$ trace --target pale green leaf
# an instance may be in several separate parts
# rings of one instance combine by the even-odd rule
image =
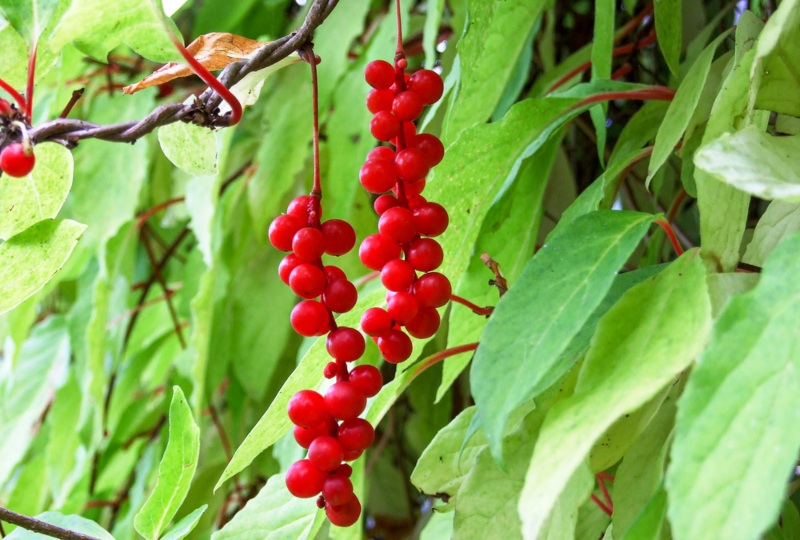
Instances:
[[[21,178],[4,176],[0,182],[0,238],[7,239],[40,221],[56,217],[70,190],[73,176],[73,162],[71,152],[57,143],[45,143],[35,146],[36,166],[30,174]]]
[[[436,60],[437,55],[436,48],[439,29],[445,4],[444,0],[435,0],[427,2],[425,23],[423,33],[423,49],[425,53],[425,69],[432,69]]]
[[[17,464],[24,456],[34,436],[34,426],[45,409],[52,394],[63,381],[69,361],[70,349],[65,319],[61,317],[53,317],[36,326],[27,340],[23,344],[16,367],[7,361],[0,364],[0,456],[0,483],[5,483]]]
[[[239,511],[229,523],[211,535],[212,540],[248,540],[256,538],[263,540],[281,540],[285,539],[302,540],[313,538],[324,520],[324,513],[318,509],[314,498],[303,499],[295,497],[286,488],[284,475],[273,475],[260,491],[243,509]]]
[[[604,297],[612,283],[614,274],[628,258],[648,228],[653,217],[641,213],[598,211],[578,218],[548,242],[526,266],[517,282],[498,303],[486,329],[472,364],[471,379],[473,394],[481,414],[481,420],[495,455],[500,456],[500,442],[509,414],[520,404],[543,391],[568,370],[573,359],[560,356]],[[534,319],[527,315],[534,304],[539,314]]]
[[[666,493],[662,486],[648,501],[642,510],[637,516],[630,528],[620,536],[621,540],[659,540],[662,536],[662,531],[667,509],[667,500]]]
[[[3,75],[2,78],[13,87],[20,91],[24,86],[26,81],[27,72],[28,49],[23,37],[10,25],[0,28],[0,49],[3,53],[0,57],[0,71]],[[2,91],[5,96],[8,97],[5,91]]]
[[[65,264],[85,229],[85,225],[69,220],[46,220],[38,223],[11,238],[0,246],[0,313],[7,312],[43,288]]]
[[[420,534],[420,540],[439,540],[452,537],[453,531],[454,514],[451,512],[445,513],[437,511],[433,511],[427,523]]]
[[[48,25],[61,0],[35,0],[20,2],[21,1],[4,2],[0,7],[0,12],[10,24],[20,35],[24,36],[27,42],[31,44],[35,44],[43,31]]]
[[[156,484],[151,494],[134,518],[134,525],[137,531],[148,540],[157,540],[168,523],[172,520],[186,496],[196,469],[199,455],[200,431],[192,416],[190,408],[180,387],[174,386],[169,415],[169,439],[163,457],[159,466]]]
[[[716,322],[711,341],[691,375],[685,393],[679,402],[676,433],[666,485],[669,496],[669,516],[675,539],[724,538],[730,540],[755,538],[769,527],[779,512],[787,478],[793,469],[800,444],[800,435],[795,428],[800,420],[800,378],[797,352],[800,344],[797,322],[800,317],[800,292],[796,285],[796,277],[800,271],[800,236],[793,235],[782,242],[769,257],[755,289],[730,301]]]
[[[743,258],[744,262],[758,266],[762,266],[769,255],[784,237],[800,231],[800,203],[789,203],[781,201],[772,201],[757,223],[752,239],[748,245],[747,250]]]
[[[51,47],[57,50],[74,41],[77,47],[97,60],[105,62],[107,54],[120,45],[124,43],[149,60],[160,62],[174,61],[182,58],[171,41],[171,32],[178,36],[172,25],[168,29],[167,24],[172,22],[165,16],[160,0],[119,0],[112,2],[105,0],[73,0],[51,37]]]
[[[751,74],[753,81],[753,91],[751,95],[754,102],[751,107],[790,115],[796,117],[800,116],[800,99],[796,88],[800,85],[800,74],[797,69],[796,58],[800,57],[800,42],[797,38],[800,27],[800,2],[796,0],[784,0],[766,22],[756,47],[757,51]]]
[[[659,38],[658,43],[659,47],[670,70],[674,74],[678,74],[682,44],[682,0],[660,0],[654,3],[654,14],[656,31]]]
[[[706,298],[705,272],[697,251],[686,254],[654,277],[630,289],[601,320],[581,371],[574,395],[555,405],[546,418],[530,463],[519,505],[525,538],[536,538],[574,472],[586,458],[593,443],[618,418],[650,399],[691,363],[703,346],[711,324],[709,303]]]
[[[46,512],[34,517],[38,520],[66,529],[102,540],[115,540],[112,535],[95,522],[79,515],[66,515],[56,512]],[[22,528],[17,528],[10,534],[6,538],[10,540],[51,540],[51,536],[33,532]]]
[[[732,30],[728,30],[720,35],[709,45],[702,52],[691,66],[684,79],[678,87],[675,95],[658,129],[653,150],[648,167],[647,185],[669,157],[680,140],[689,124],[703,92],[709,73],[714,54],[720,43],[727,37]]]
[[[694,160],[697,169],[702,170],[715,179],[743,191],[764,199],[778,199],[793,202],[800,202],[800,174],[797,157],[800,152],[800,135],[784,137],[771,136],[754,126],[749,126],[735,133],[726,133],[700,148],[695,154]]]
[[[166,534],[162,538],[162,540],[181,540],[194,530],[202,516],[208,507],[207,504],[196,509],[182,519]]]
[[[611,75],[615,12],[615,0],[595,0],[595,11],[591,57],[591,77],[593,81],[610,79]],[[607,127],[606,123],[608,106],[605,102],[593,106],[590,110],[590,115],[596,136],[597,155],[601,166],[605,166],[605,158],[607,134]]]
[[[189,174],[195,176],[215,175],[217,171],[217,160],[218,156],[217,143],[217,134],[210,129],[189,123],[181,122],[176,122],[159,128],[158,133],[158,139],[162,150],[168,159],[177,167]]]

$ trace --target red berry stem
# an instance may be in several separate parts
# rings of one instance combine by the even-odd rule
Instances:
[[[402,26],[401,4],[400,0],[395,0],[396,23],[397,29],[397,42],[396,49],[395,62],[405,57],[403,45]]]
[[[4,80],[0,77],[0,87],[8,93],[15,100],[21,111],[27,111],[27,105],[24,97]]]
[[[456,303],[462,304],[470,309],[475,313],[479,315],[489,316],[493,313],[494,307],[490,306],[485,307],[481,307],[466,299],[451,293],[450,300]]]
[[[35,42],[29,60],[27,76],[26,103],[25,114],[30,120],[32,117],[33,98],[34,88],[34,84],[36,60],[38,46],[38,42]]]
[[[602,511],[610,517],[611,515],[612,517],[613,510],[608,507],[594,494],[592,494],[590,498],[600,509]]]
[[[318,85],[317,69],[316,69],[319,59],[315,54],[313,48],[313,44],[309,44],[306,48],[301,49],[301,56],[309,63],[310,67],[312,82],[312,105],[313,139],[313,182],[309,212],[309,216],[314,221],[309,225],[318,226],[319,224],[321,210],[320,205],[322,194],[320,166],[319,133]]]
[[[672,245],[675,252],[680,257],[684,252],[684,250],[679,242],[675,233],[671,225],[666,221],[662,219],[657,219],[653,222],[663,229]]]

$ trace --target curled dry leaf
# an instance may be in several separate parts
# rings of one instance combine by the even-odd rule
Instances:
[[[220,70],[232,63],[249,57],[259,48],[269,43],[250,39],[234,34],[217,32],[201,35],[187,46],[187,50],[205,67],[210,71]],[[132,94],[140,90],[165,83],[174,79],[193,75],[192,69],[181,63],[170,62],[162,66],[140,82],[123,88],[123,93]]]

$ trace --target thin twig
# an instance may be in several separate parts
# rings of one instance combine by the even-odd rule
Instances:
[[[160,285],[165,296],[168,309],[176,334],[183,349],[185,349],[187,345],[182,331],[180,322],[173,302],[171,296],[171,292],[162,273],[160,264],[156,259],[154,252],[147,236],[148,228],[146,225],[141,231],[140,236],[150,263],[153,269],[153,273],[157,281]]]
[[[63,540],[98,540],[97,538],[47,523],[43,521],[11,511],[0,506],[0,520],[10,523],[27,530]]]

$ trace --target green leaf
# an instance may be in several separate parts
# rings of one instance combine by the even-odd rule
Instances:
[[[574,395],[553,407],[545,420],[530,463],[519,505],[525,538],[536,538],[572,475],[586,458],[594,442],[619,417],[634,410],[669,384],[672,379],[690,364],[703,345],[711,325],[710,306],[707,300],[704,268],[696,251],[687,253],[653,278],[630,289],[601,320],[579,376]]]
[[[437,53],[436,51],[437,39],[445,3],[444,0],[434,0],[427,3],[425,22],[423,32],[423,47],[425,55],[425,69],[432,69],[436,60]]]
[[[57,316],[49,319],[35,327],[30,336],[23,344],[17,365],[5,367],[0,377],[0,465],[0,483],[5,483],[19,461],[23,458],[34,436],[34,428],[55,390],[64,377],[68,365],[70,353],[69,338],[64,317]]]
[[[593,35],[591,54],[591,75],[592,81],[603,80],[609,80],[611,76],[613,41],[614,35],[615,5],[614,0],[595,0],[595,11]],[[601,166],[605,166],[605,157],[607,134],[606,120],[608,107],[605,102],[594,106],[590,110],[590,115],[596,135],[596,143],[598,156]]]
[[[174,30],[174,25],[168,30],[166,24],[171,22],[164,13],[161,2],[157,0],[118,0],[111,2],[104,0],[73,0],[51,37],[50,47],[57,50],[74,41],[77,47],[97,60],[105,62],[109,52],[124,43],[149,60],[160,62],[176,61],[182,58],[171,41],[170,32],[179,37],[180,33]]]
[[[726,133],[700,148],[696,153],[694,158],[696,167],[716,179],[740,190],[765,199],[778,199],[793,202],[800,201],[800,173],[797,166],[797,156],[800,151],[800,136],[774,137],[753,126],[749,126],[735,133]]]
[[[56,512],[46,512],[34,517],[38,520],[66,529],[102,540],[115,540],[113,536],[95,522],[84,517],[76,515],[66,515]],[[52,538],[51,536],[33,532],[22,528],[17,528],[10,534],[5,537],[9,540],[48,540]]]
[[[196,509],[179,521],[167,534],[162,537],[162,540],[181,540],[187,536],[197,525],[200,519],[209,506],[206,504]]]
[[[800,291],[796,286],[796,277],[800,271],[800,236],[793,235],[782,242],[773,252],[765,264],[759,284],[750,292],[732,299],[717,320],[711,340],[689,380],[685,393],[679,402],[676,432],[666,486],[670,501],[669,516],[675,538],[725,538],[730,540],[755,538],[769,527],[779,511],[787,479],[793,469],[800,443],[800,435],[795,428],[800,420],[800,380],[797,350],[800,346],[800,335],[796,330],[800,309]]]
[[[134,518],[134,528],[148,540],[157,540],[168,523],[172,520],[186,496],[196,469],[199,455],[200,431],[192,416],[191,410],[180,387],[174,386],[169,415],[169,438],[164,455],[159,466],[156,484],[151,494]]]
[[[756,46],[757,51],[752,76],[755,102],[750,107],[791,115],[796,117],[800,116],[800,99],[796,90],[800,84],[800,73],[797,72],[795,59],[800,57],[800,44],[797,39],[797,35],[800,30],[800,2],[796,0],[784,0],[767,21]]]
[[[0,49],[4,52],[0,58],[0,71],[3,75],[2,78],[13,87],[20,89],[24,87],[27,76],[27,71],[28,49],[24,39],[10,24],[4,27],[0,19]]]
[[[656,31],[659,38],[658,41],[659,47],[671,72],[676,75],[679,70],[681,47],[682,49],[682,0],[661,0],[654,3],[654,14]]]
[[[443,132],[445,143],[452,142],[462,130],[478,122],[484,122],[491,117],[513,72],[523,48],[546,3],[544,0],[535,0],[528,2],[479,1],[471,0],[469,4],[469,23],[465,36],[457,42],[461,71],[460,88],[448,116]],[[504,36],[495,40],[494,36]]]
[[[630,528],[621,536],[621,540],[658,540],[661,538],[663,525],[667,509],[667,500],[666,493],[662,486],[648,501],[641,512],[637,516]]]
[[[217,171],[217,160],[218,156],[217,143],[217,133],[207,128],[184,122],[177,122],[158,128],[158,139],[162,150],[166,156],[174,165],[190,175],[197,176],[215,175]]]
[[[454,513],[445,513],[434,510],[425,526],[422,530],[420,536],[420,540],[440,540],[446,538],[451,538],[453,531]]]
[[[314,499],[301,499],[293,496],[286,487],[284,475],[273,475],[255,498],[250,500],[245,507],[236,514],[232,520],[221,529],[211,535],[211,540],[248,540],[252,538],[267,540],[280,540],[284,539],[301,540],[313,538],[324,520],[324,513],[318,509]]]
[[[4,313],[15,307],[44,287],[65,264],[85,229],[85,225],[69,220],[44,220],[9,239],[0,246],[0,313]]]
[[[707,81],[711,65],[716,49],[732,30],[727,30],[717,37],[711,44],[706,47],[697,59],[691,66],[684,79],[678,87],[675,95],[658,129],[651,158],[648,166],[647,185],[649,185],[652,179],[674,150],[687,128],[697,107]]]
[[[42,33],[49,23],[61,0],[37,0],[32,2],[8,2],[0,7],[0,12],[16,30],[20,34],[25,37],[26,41],[31,44],[35,44]]]
[[[526,266],[517,282],[498,303],[483,336],[472,365],[471,382],[476,403],[481,413],[482,424],[496,456],[500,456],[501,438],[509,415],[518,405],[542,392],[569,369],[572,359],[563,359],[561,354],[602,300],[612,283],[614,274],[628,258],[646,231],[653,218],[648,215],[631,212],[600,211],[577,218],[547,243]],[[536,306],[537,316],[532,318],[528,316],[531,306]]]
[[[71,152],[57,143],[45,143],[35,146],[36,165],[32,173],[22,178],[4,177],[0,183],[0,199],[2,206],[0,210],[0,238],[7,239],[40,221],[56,217],[70,191],[73,175],[73,162]]]
[[[781,201],[772,201],[757,223],[752,239],[748,245],[747,250],[743,258],[744,262],[758,266],[762,266],[769,255],[784,237],[800,231],[800,203],[789,203]]]

